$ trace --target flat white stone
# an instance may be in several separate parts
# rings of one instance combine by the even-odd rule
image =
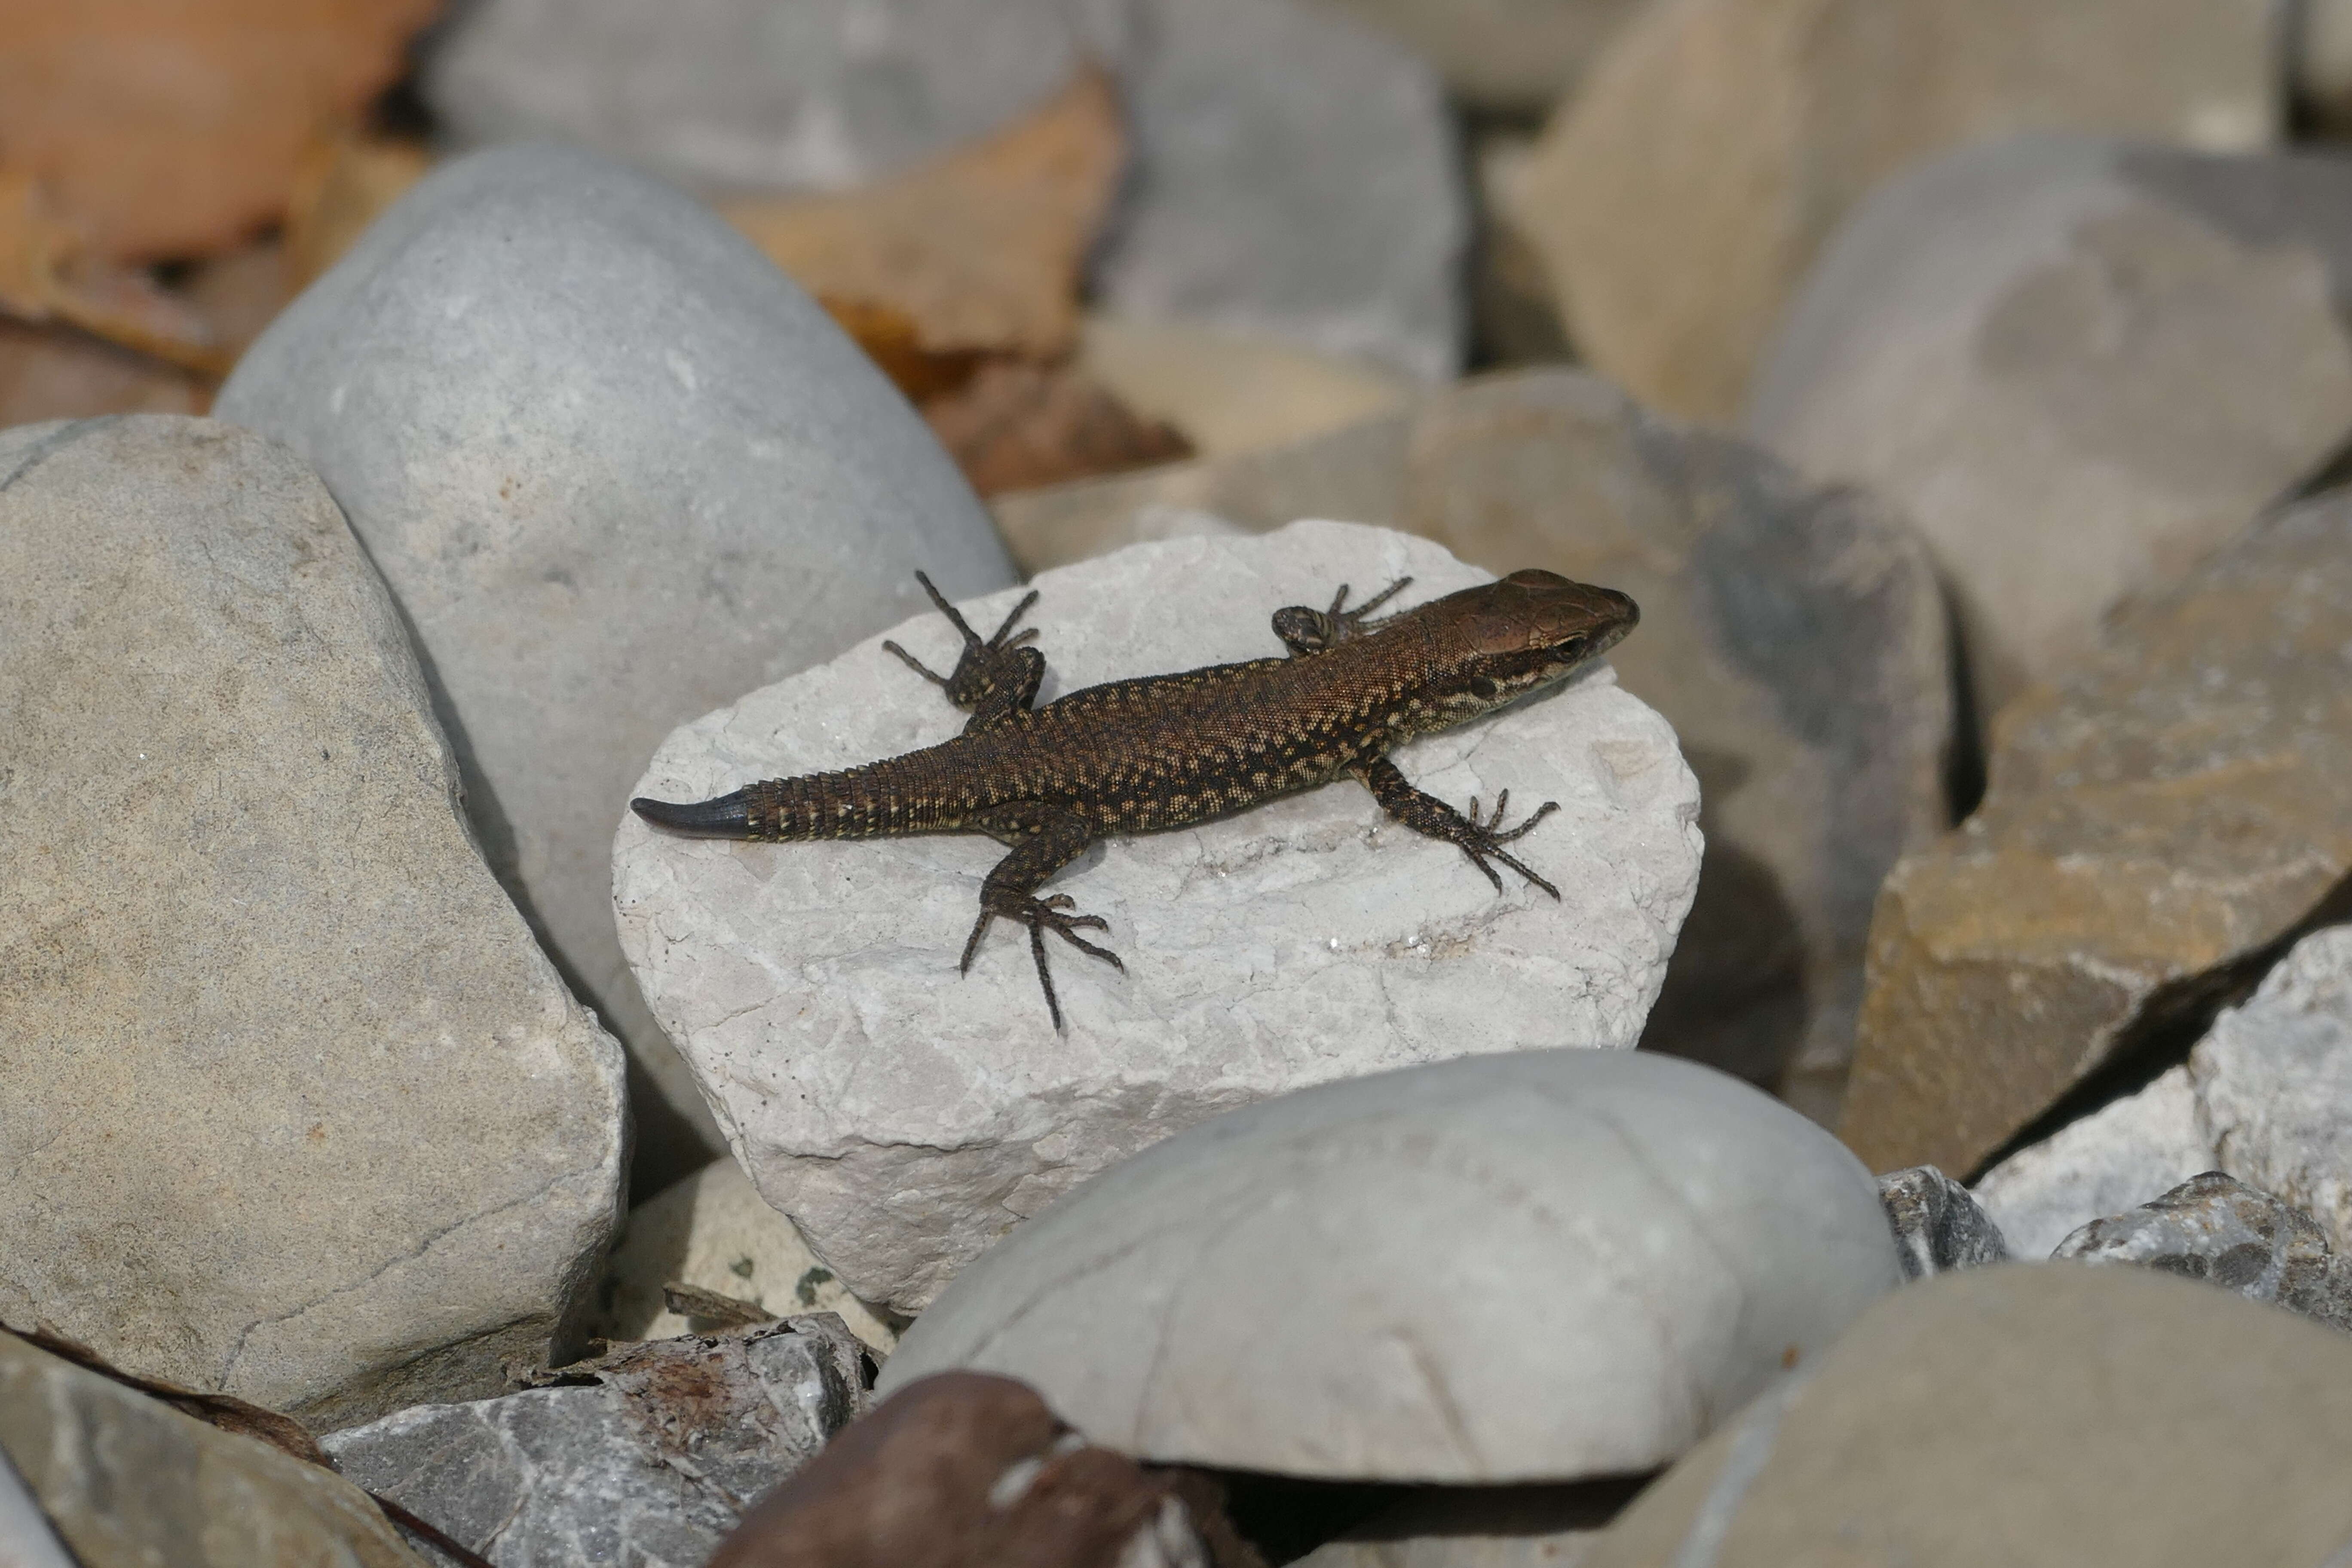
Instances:
[[[1167,1142],[1083,1188],[969,1268],[908,1332],[882,1374],[880,1393],[950,1366],[1020,1377],[1089,1438],[1142,1458],[1338,1479],[1494,1484],[1633,1473],[1674,1459],[1783,1371],[1817,1354],[1902,1274],[1873,1178],[1841,1143],[1790,1108],[1712,1068],[1645,1052],[1514,1052],[1327,1085],[1231,1114]]]
[[[655,1013],[685,1053],[753,1182],[860,1298],[914,1311],[982,1248],[1084,1178],[1205,1117],[1310,1084],[1456,1056],[1542,1047],[1630,1047],[1636,1040],[1696,884],[1696,786],[1664,721],[1598,668],[1539,700],[1403,748],[1397,761],[1413,783],[1464,808],[1509,788],[1517,813],[1556,799],[1562,808],[1515,848],[1563,891],[1558,903],[1510,876],[1498,895],[1456,850],[1391,824],[1362,789],[1347,782],[1192,830],[1107,841],[1047,885],[1106,919],[1125,974],[1054,941],[1048,952],[1070,1026],[1054,1033],[1021,931],[1000,921],[964,977],[956,969],[983,877],[1004,851],[977,837],[768,846],[677,838],[627,820],[614,841],[614,894],[623,944]],[[1282,605],[1326,605],[1341,582],[1363,595],[1410,574],[1401,608],[1489,578],[1426,540],[1339,522],[1301,522],[1265,537],[1170,539],[1043,574],[1034,615],[1050,669],[1041,700],[1100,681],[1281,653],[1267,619]],[[712,796],[762,777],[837,768],[929,745],[957,733],[964,719],[875,640],[679,729],[659,750],[636,793],[673,800]],[[944,665],[958,647],[946,623],[930,615],[891,634],[920,658]],[[973,625],[991,631],[1018,595],[1010,591],[963,606]]]

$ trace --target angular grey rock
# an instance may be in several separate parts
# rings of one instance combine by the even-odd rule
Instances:
[[[1750,390],[1744,429],[1817,479],[1864,484],[1903,508],[1929,542],[1956,595],[1979,698],[1988,717],[2030,682],[2054,677],[2088,650],[2105,613],[2132,595],[2161,585],[2234,535],[2330,455],[2352,426],[2352,336],[2337,307],[2352,280],[2352,229],[2334,215],[2352,207],[2352,163],[2323,157],[2221,157],[2086,138],[2041,135],[1958,152],[1891,182],[1862,204],[1817,263],[1785,317]]]
[[[609,841],[633,781],[661,736],[687,717],[830,655],[920,607],[917,567],[959,595],[1009,584],[1011,565],[972,493],[902,398],[812,301],[706,208],[660,183],[575,150],[525,146],[448,164],[415,188],[263,333],[220,394],[218,416],[276,436],[310,458],[342,506],[414,627],[465,775],[468,808],[491,863],[573,982],[624,1038],[662,1100],[638,1095],[643,1175],[657,1185],[704,1163],[688,1124],[715,1146],[698,1094],[635,992],[611,929]]]
[[[1702,824],[1709,847],[1699,892],[1644,1043],[1781,1085],[1813,1115],[1832,1118],[1852,1049],[1866,936],[1877,888],[1899,854],[1931,842],[1949,823],[1942,769],[1951,725],[1949,655],[1942,601],[1927,553],[1902,521],[1853,492],[1818,491],[1746,443],[1653,419],[1609,384],[1571,371],[1498,374],[1427,396],[1414,410],[1274,450],[998,499],[995,510],[1022,565],[1034,572],[1120,546],[1190,508],[1262,531],[1302,516],[1347,516],[1434,538],[1465,560],[1500,574],[1534,565],[1628,590],[1643,608],[1643,627],[1612,655],[1624,686],[1669,719],[1702,783]]]
[[[919,1310],[960,1267],[1059,1194],[1145,1145],[1224,1110],[1333,1078],[1470,1053],[1557,1045],[1630,1048],[1654,998],[1697,875],[1696,786],[1660,716],[1618,689],[1603,666],[1538,702],[1408,744],[1397,760],[1415,784],[1444,797],[1562,805],[1518,850],[1562,889],[1564,903],[1515,880],[1498,893],[1454,850],[1394,825],[1357,784],[1342,783],[1191,830],[1109,840],[1050,885],[1107,920],[1125,973],[1056,946],[1052,960],[1068,1033],[1054,1032],[1021,934],[1000,924],[959,979],[979,880],[1005,851],[971,837],[758,846],[676,837],[630,819],[614,840],[614,896],[623,939],[650,1003],[694,1066],[753,1183],[859,1298],[902,1312]],[[1278,654],[1267,620],[1276,608],[1412,575],[1406,606],[1487,579],[1427,541],[1354,525],[1303,521],[1267,538],[1179,539],[1038,577],[1046,699],[1107,680]],[[670,801],[709,798],[763,777],[833,769],[907,752],[957,734],[964,719],[876,640],[679,729],[658,752],[636,793]],[[956,645],[935,612],[893,633],[915,657],[937,662]],[[1019,597],[1012,591],[961,606],[969,620],[994,627]]]
[[[341,1425],[421,1397],[460,1398],[499,1387],[500,1358],[559,1351],[617,1217],[625,1110],[620,1050],[572,999],[476,852],[457,801],[457,776],[395,606],[322,485],[284,447],[222,424],[155,415],[23,428],[0,435],[0,708],[10,716],[0,784],[0,1321],[49,1324],[129,1370]]]
[[[884,1394],[927,1373],[957,1366],[1023,1378],[1092,1440],[1150,1459],[1340,1479],[1495,1484],[1625,1474],[1670,1461],[1789,1366],[1817,1353],[1901,1276],[1872,1177],[1832,1137],[1786,1106],[1713,1069],[1645,1052],[1536,1051],[1475,1058],[1326,1085],[1235,1111],[1162,1142],[1069,1195],[968,1268],[908,1331],[878,1385]]]
[[[1965,1187],[1933,1166],[1920,1166],[1878,1177],[1880,1197],[1894,1232],[1904,1273],[1914,1279],[1958,1269],[2010,1260],[2011,1252],[1999,1227]]]
[[[859,1344],[832,1314],[796,1318],[744,1333],[642,1342],[561,1373],[566,1383],[465,1404],[419,1405],[326,1438],[324,1445],[344,1478],[395,1502],[502,1568],[564,1568],[598,1562],[649,1568],[700,1568],[751,1501],[785,1479],[866,1407]]]
[[[2052,1256],[2097,1264],[2130,1263],[2207,1282],[2255,1300],[2272,1302],[2338,1328],[2352,1331],[2352,1264],[2336,1257],[2317,1222],[2295,1206],[2218,1172],[2207,1172],[2130,1212],[2091,1222],[2064,1239]]]
[[[2341,1257],[2352,1257],[2352,926],[2335,926],[2305,937],[2266,976],[2252,999],[2222,1014],[2192,1053],[2187,1068],[2199,1105],[2199,1124],[2221,1168],[2311,1213]]]
[[[2186,1068],[2175,1068],[2142,1089],[2067,1125],[2046,1140],[2021,1150],[1987,1171],[1973,1187],[1976,1198],[2021,1259],[2045,1258],[2067,1236],[2095,1219],[2134,1207],[2219,1164],[2214,1152],[2199,1127],[2196,1100]]]
[[[373,1502],[348,1480],[257,1438],[212,1426],[111,1379],[0,1331],[0,1564],[25,1568],[424,1568]]]
[[[1285,0],[806,0],[782,9],[763,0],[703,0],[655,14],[622,0],[485,0],[452,28],[426,68],[426,95],[462,143],[562,135],[700,188],[832,189],[869,180],[991,131],[1052,93],[1089,57],[1112,65],[1131,121],[1133,163],[1127,201],[1097,254],[1097,300],[1118,313],[1183,318],[1380,358],[1428,378],[1450,375],[1461,359],[1464,325],[1456,295],[1467,221],[1443,90],[1433,72],[1405,50],[1344,16]]]

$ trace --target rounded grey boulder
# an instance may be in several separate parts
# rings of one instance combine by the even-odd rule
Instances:
[[[1901,1275],[1872,1176],[1841,1144],[1790,1109],[1712,1068],[1643,1053],[1550,1050],[1466,1058],[1315,1088],[1223,1116],[1165,1142],[1076,1191],[971,1265],[908,1332],[882,1376],[881,1393],[955,1365],[1020,1377],[1093,1440],[1144,1458],[1327,1478],[1496,1484],[1635,1471],[1672,1460],[1738,1409],[1780,1370],[1815,1354]]]

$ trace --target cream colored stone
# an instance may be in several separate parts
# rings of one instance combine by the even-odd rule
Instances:
[[[1204,459],[1275,447],[1397,411],[1419,390],[1405,375],[1377,364],[1284,343],[1181,324],[1124,320],[1097,315],[1085,324],[1081,362],[1085,369],[1138,415],[1164,421],[1179,429]]]

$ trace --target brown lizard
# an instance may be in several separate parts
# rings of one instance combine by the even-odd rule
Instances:
[[[967,973],[991,921],[1000,916],[1024,921],[1054,1025],[1064,1026],[1042,940],[1046,931],[1124,971],[1118,956],[1076,933],[1108,928],[1101,917],[1074,914],[1068,895],[1036,896],[1036,889],[1100,837],[1181,828],[1350,776],[1361,780],[1389,814],[1414,832],[1455,844],[1500,891],[1497,860],[1558,900],[1559,889],[1504,849],[1558,807],[1549,801],[1516,827],[1502,829],[1507,790],[1483,820],[1474,798],[1468,816],[1410,784],[1388,754],[1411,738],[1475,718],[1561,680],[1622,638],[1639,619],[1628,595],[1528,569],[1367,625],[1367,616],[1411,583],[1403,578],[1351,611],[1343,585],[1328,611],[1286,606],[1271,621],[1289,655],[1095,685],[1034,708],[1045,659],[1015,626],[1039,595],[1032,590],[984,642],[921,573],[918,580],[965,641],[952,672],[941,677],[892,641],[882,645],[971,715],[961,735],[930,747],[837,772],[762,781],[705,803],[633,800],[632,808],[649,822],[688,835],[770,842],[981,833],[1012,847],[982,883],[980,915],[961,954]]]

